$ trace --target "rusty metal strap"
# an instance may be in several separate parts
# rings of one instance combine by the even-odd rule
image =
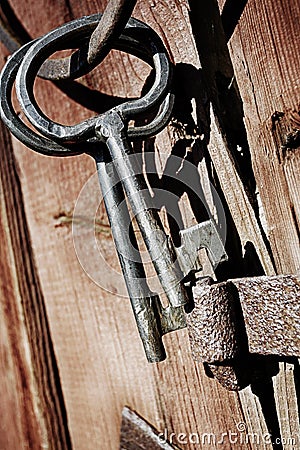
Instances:
[[[124,407],[122,414],[122,418],[120,442],[120,450],[143,450],[147,449],[156,450],[176,450],[177,448],[165,440],[161,433],[160,433],[151,425],[147,422],[139,415],[128,407]]]
[[[282,275],[236,279],[221,283],[214,283],[211,278],[207,278],[198,283],[194,289],[194,297],[195,307],[191,313],[187,315],[187,320],[192,353],[195,360],[210,364],[210,369],[223,385],[230,389],[237,389],[241,387],[237,379],[236,364],[241,355],[246,353],[260,355],[274,355],[284,357],[300,356],[300,288],[299,277],[295,275]]]

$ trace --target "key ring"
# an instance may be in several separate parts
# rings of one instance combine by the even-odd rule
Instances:
[[[69,156],[84,153],[94,153],[96,140],[94,129],[97,121],[101,115],[93,117],[73,126],[64,126],[54,122],[44,115],[37,105],[33,95],[33,83],[40,66],[52,53],[70,46],[78,46],[86,40],[98,24],[101,14],[97,14],[78,19],[63,25],[42,37],[22,47],[9,59],[0,76],[0,92],[1,96],[0,111],[3,120],[15,136],[27,146],[43,154],[54,156]],[[173,105],[173,95],[170,91],[171,68],[167,53],[158,35],[147,25],[135,19],[131,18],[122,34],[116,43],[115,48],[135,55],[154,67],[156,74],[154,84],[145,96],[139,99],[128,101],[112,109],[118,111],[123,119],[127,122],[137,116],[145,115],[160,106],[156,117],[149,124],[139,127],[128,127],[128,135],[130,139],[141,138],[143,139],[159,132],[167,124]],[[11,93],[16,75],[17,79],[16,88],[20,104],[27,118],[42,135],[36,133],[24,124],[13,109],[11,101]]]

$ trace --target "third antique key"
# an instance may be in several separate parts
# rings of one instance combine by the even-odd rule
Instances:
[[[75,20],[60,27],[21,48],[8,61],[1,75],[0,85],[1,93],[1,116],[14,135],[30,148],[44,154],[56,156],[68,156],[86,152],[95,159],[103,197],[119,259],[139,331],[148,360],[153,363],[166,358],[161,336],[169,332],[186,326],[184,306],[190,299],[184,282],[191,271],[202,270],[196,251],[203,247],[207,247],[213,266],[225,259],[226,255],[222,241],[212,221],[206,221],[181,232],[182,246],[176,249],[170,237],[166,235],[158,213],[152,204],[152,200],[144,178],[137,169],[139,163],[130,141],[137,138],[143,139],[156,134],[168,123],[173,103],[173,95],[170,91],[171,68],[167,53],[159,37],[150,27],[134,19],[130,19],[123,33],[116,43],[116,47],[141,58],[154,68],[155,78],[152,87],[142,98],[125,102],[96,117],[91,118],[73,126],[64,126],[49,119],[38,107],[33,94],[34,80],[43,62],[58,50],[80,47],[91,34],[101,18],[99,14]],[[168,299],[168,307],[163,307],[157,294],[152,292],[148,285],[143,264],[137,246],[135,237],[128,237],[131,220],[129,208],[135,218],[161,285]],[[15,78],[18,100],[27,118],[40,134],[35,133],[23,123],[12,107],[11,92]],[[146,125],[138,127],[128,127],[131,120],[147,117],[154,112],[156,116]]]

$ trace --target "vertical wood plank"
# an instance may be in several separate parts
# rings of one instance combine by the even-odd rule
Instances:
[[[297,128],[293,115],[297,116],[299,109],[299,68],[299,40],[300,32],[299,21],[300,7],[298,1],[264,2],[262,6],[255,1],[249,0],[234,34],[231,39],[229,46],[237,81],[243,101],[246,126],[254,170],[268,225],[268,234],[278,272],[283,273],[295,272],[300,265],[299,237],[299,166],[299,148],[283,150],[287,135]]]
[[[248,430],[262,434],[267,428],[259,402],[249,389],[240,395],[226,391],[214,381],[207,378],[202,367],[195,365],[191,359],[186,330],[164,337],[169,357],[167,361],[157,365],[148,365],[145,361],[128,300],[117,295],[124,288],[111,237],[100,233],[98,243],[106,257],[106,263],[117,272],[106,284],[107,290],[100,289],[87,276],[78,263],[73,245],[72,226],[72,212],[82,187],[95,171],[93,163],[88,156],[62,159],[48,158],[31,152],[15,141],[14,150],[19,167],[19,172],[36,265],[36,275],[40,281],[45,304],[45,311],[57,361],[67,415],[63,424],[70,433],[74,448],[89,450],[97,448],[118,449],[122,407],[127,404],[135,409],[158,429],[175,434],[173,442],[180,446],[179,433],[187,434],[182,448],[220,448],[222,433],[239,431],[236,424],[244,423]],[[236,224],[237,233],[243,244],[250,240],[254,243],[262,265],[267,273],[273,272],[272,264],[251,199],[247,177],[232,156],[224,138],[205,109],[212,102],[220,114],[220,104],[214,95],[216,81],[211,81],[211,91],[207,94],[200,81],[204,75],[209,80],[209,71],[192,34],[190,11],[187,1],[165,2],[139,2],[134,15],[151,25],[162,37],[177,65],[179,81],[186,86],[184,93],[190,93],[186,103],[196,103],[198,125],[205,136],[209,135],[210,161],[200,158],[202,150],[200,144],[194,147],[193,157],[200,160],[201,177],[207,181],[213,163],[221,186],[229,194],[225,197],[235,223],[241,217],[236,210],[244,211],[248,218]],[[296,230],[294,214],[297,196],[295,161],[295,153],[282,164],[281,155],[277,163],[260,149],[270,140],[261,124],[272,114],[273,106],[258,113],[256,102],[264,104],[270,94],[258,99],[261,80],[250,73],[255,63],[247,39],[257,6],[252,0],[252,11],[245,11],[246,29],[235,34],[231,42],[231,51],[237,80],[245,106],[246,122],[255,174],[266,215],[268,235],[278,271],[293,271],[298,264],[295,242]],[[97,70],[80,80],[83,87],[99,89],[107,95],[130,96],[139,95],[148,72],[143,64],[115,52],[103,62],[101,73]],[[105,1],[77,2],[40,2],[39,9],[43,15],[43,20],[38,20],[34,0],[25,4],[19,1],[14,5],[16,12],[31,35],[35,37],[72,18],[95,12],[104,8]],[[86,94],[74,101],[47,82],[37,81],[36,92],[42,109],[58,122],[73,123],[83,119],[99,109],[97,102],[90,102]],[[174,141],[170,127],[155,144],[164,143],[167,155],[174,151]],[[82,223],[81,237],[87,259],[93,246]],[[215,53],[217,64],[224,64],[226,77],[231,77],[231,69],[221,53]],[[276,246],[284,237],[285,226],[290,234],[279,252]],[[250,441],[240,443],[239,448],[259,448]],[[234,179],[237,187],[235,198],[228,191]],[[205,433],[214,435],[211,443],[201,442]],[[292,82],[283,89],[292,100]],[[101,274],[105,274],[106,265],[95,260]],[[198,435],[199,443],[187,439],[192,434]],[[53,448],[65,448],[63,441],[53,444]],[[270,73],[279,73],[277,66],[271,66]],[[108,104],[109,98],[102,98],[104,110]],[[227,441],[221,448],[231,448],[231,443]],[[298,72],[293,69],[291,77],[295,80]],[[89,107],[85,109],[78,105],[80,101]],[[192,6],[191,13],[196,14],[198,9]],[[253,136],[259,127],[259,139]],[[270,75],[264,86],[272,82]],[[79,94],[77,85],[72,93]],[[280,196],[278,204],[272,200]],[[273,217],[281,218],[273,224]],[[286,68],[285,75],[291,76]]]
[[[1,245],[0,249],[1,265],[0,297],[1,327],[1,358],[0,362],[1,384],[1,426],[0,447],[9,450],[15,448],[34,449],[49,448],[66,449],[70,448],[70,444],[65,413],[56,364],[44,309],[43,298],[35,271],[33,258],[30,246],[30,238],[27,226],[23,202],[11,140],[7,130],[1,122],[0,127],[0,204],[1,208],[0,227]]]

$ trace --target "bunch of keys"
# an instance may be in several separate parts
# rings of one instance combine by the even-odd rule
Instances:
[[[103,198],[121,267],[141,339],[149,362],[158,362],[167,358],[161,337],[166,333],[186,327],[184,306],[190,301],[189,290],[186,281],[191,273],[202,270],[197,251],[206,247],[213,267],[227,258],[221,238],[212,220],[206,221],[180,232],[181,246],[176,248],[164,229],[159,215],[153,204],[145,179],[138,169],[139,161],[135,156],[131,142],[135,139],[145,139],[158,133],[166,126],[170,118],[174,97],[171,91],[171,65],[165,48],[157,34],[146,24],[131,18],[115,44],[115,48],[134,55],[151,65],[155,73],[153,85],[143,97],[125,102],[102,114],[72,126],[65,126],[50,120],[38,107],[33,94],[34,81],[42,64],[56,51],[71,48],[78,48],[85,43],[98,24],[101,15],[97,14],[72,21],[25,45],[10,57],[2,72],[0,80],[1,104],[1,117],[14,135],[28,147],[45,155],[58,156],[71,156],[86,152],[95,159]],[[158,278],[168,301],[168,305],[164,307],[158,295],[149,288],[145,271],[136,240],[129,231],[131,220],[130,211],[135,218]],[[25,115],[38,133],[29,128],[17,115],[12,105],[11,96],[15,80],[18,100]],[[145,125],[130,127],[129,121],[152,116],[156,113],[155,117]]]

